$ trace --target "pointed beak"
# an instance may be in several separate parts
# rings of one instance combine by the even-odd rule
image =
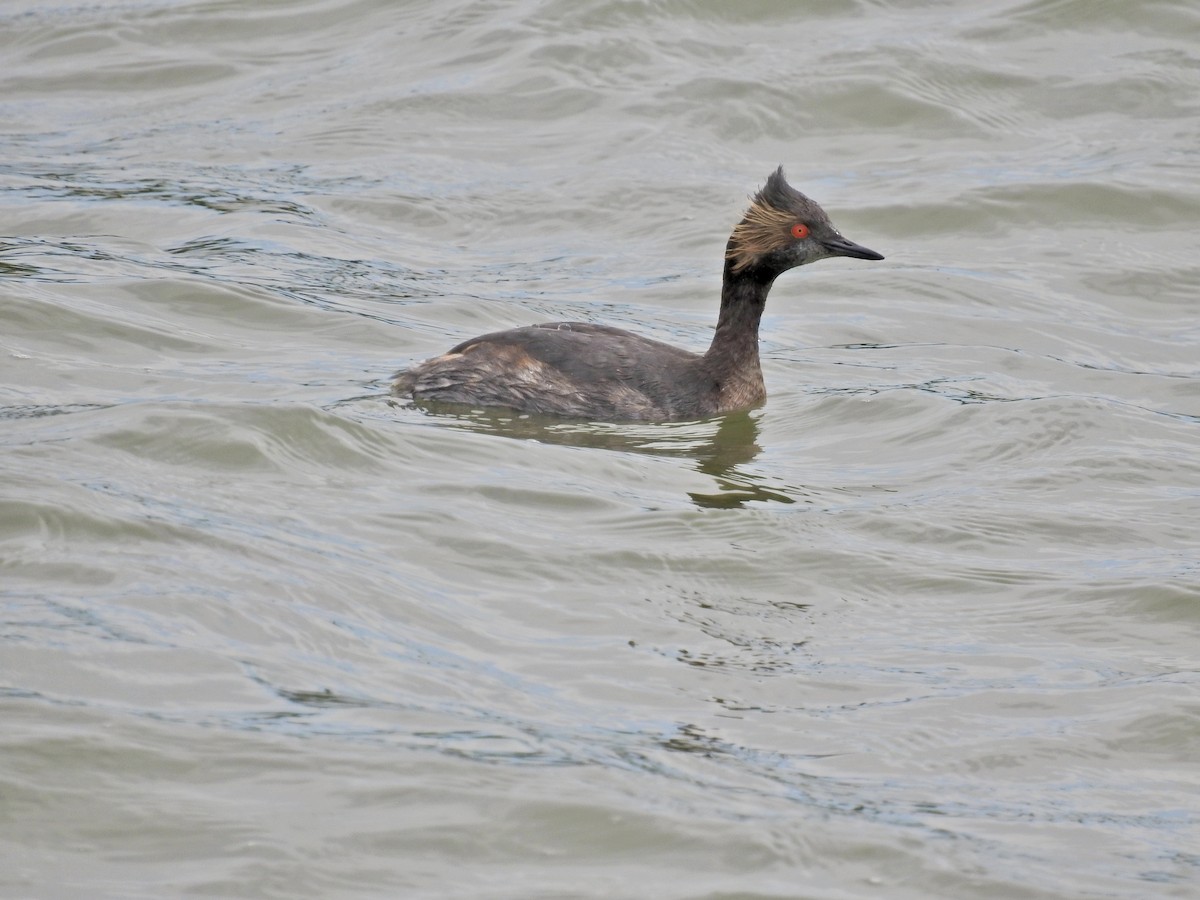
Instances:
[[[838,235],[837,237],[823,240],[822,244],[834,255],[857,258],[868,260],[883,260],[885,256]]]

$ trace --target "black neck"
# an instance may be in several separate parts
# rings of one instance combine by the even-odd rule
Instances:
[[[735,274],[732,261],[727,259],[725,263],[720,311],[715,333],[705,358],[727,370],[746,367],[759,368],[758,335],[761,317],[775,274],[754,268]]]

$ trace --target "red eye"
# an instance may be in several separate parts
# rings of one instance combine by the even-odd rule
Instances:
[[[796,223],[791,226],[790,232],[793,237],[797,239],[806,239],[810,234],[810,229],[805,223]]]

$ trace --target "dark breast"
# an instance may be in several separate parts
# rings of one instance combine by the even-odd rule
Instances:
[[[419,400],[454,402],[483,406],[500,406],[530,412],[599,419],[665,419],[703,416],[717,411],[717,385],[705,375],[698,355],[612,327],[580,323],[548,323],[484,335],[462,343],[444,354],[398,374],[393,392]]]

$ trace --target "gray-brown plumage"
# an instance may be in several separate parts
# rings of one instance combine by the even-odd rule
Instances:
[[[701,355],[608,326],[571,322],[549,323],[489,334],[467,340],[445,353],[397,374],[392,393],[422,401],[442,401],[598,420],[669,420],[692,419],[749,408],[766,399],[758,350],[758,329],[766,298],[776,277],[789,269],[835,255],[878,261],[884,257],[843,237],[815,202],[788,186],[781,167],[771,174],[728,240],[719,317],[711,346]]]

